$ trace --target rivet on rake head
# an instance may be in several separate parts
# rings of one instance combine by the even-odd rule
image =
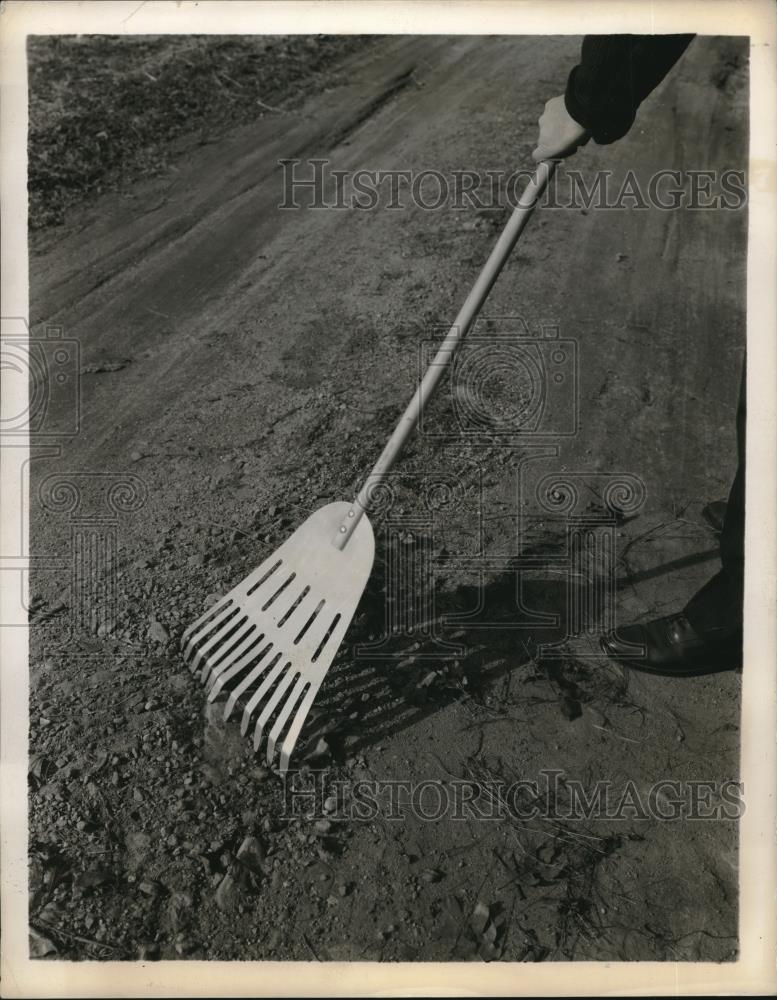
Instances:
[[[355,514],[353,510],[349,510],[348,514],[348,518],[349,516],[351,518],[355,516]]]
[[[345,526],[341,526],[339,530],[340,530],[341,533],[345,533],[346,532],[346,528]]]

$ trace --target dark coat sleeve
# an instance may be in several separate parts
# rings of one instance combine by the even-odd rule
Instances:
[[[679,35],[589,35],[583,39],[580,63],[570,72],[565,95],[565,104],[568,112],[576,121],[590,131],[595,142],[602,144],[611,143],[624,136],[632,126],[640,104],[660,82],[680,57],[694,36]]]

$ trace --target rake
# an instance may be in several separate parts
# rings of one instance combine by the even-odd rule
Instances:
[[[374,556],[374,536],[367,514],[374,491],[389,473],[456,351],[471,326],[555,170],[555,161],[542,161],[529,182],[465,302],[382,453],[353,503],[335,502],[316,510],[271,556],[187,629],[182,638],[184,659],[206,688],[210,702],[228,690],[223,719],[228,719],[239,704],[242,708],[241,732],[245,735],[253,724],[253,744],[256,752],[267,734],[266,759],[272,765],[276,748],[280,747],[279,771],[285,772],[308,713],[352,619],[371,572]]]

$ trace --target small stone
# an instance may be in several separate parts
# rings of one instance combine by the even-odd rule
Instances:
[[[108,869],[102,867],[98,867],[79,874],[74,881],[75,888],[82,890],[95,888],[100,886],[111,880],[112,875]]]
[[[138,886],[139,891],[149,896],[155,896],[159,895],[161,888],[158,883],[151,880],[147,880],[139,883]]]
[[[193,900],[190,893],[183,891],[174,891],[168,905],[168,917],[170,925],[174,932],[180,932],[182,928],[191,916],[192,912]]]
[[[232,875],[228,873],[222,879],[216,891],[215,898],[217,904],[223,912],[228,912],[234,910],[237,904],[237,888]]]
[[[38,959],[50,954],[54,953],[58,950],[51,940],[30,926],[29,931],[29,957],[33,959]]]
[[[335,796],[328,796],[325,800],[323,804],[323,808],[324,812],[329,813],[334,812],[337,807],[337,800]]]
[[[260,841],[254,836],[247,836],[243,841],[239,848],[236,856],[247,868],[256,873],[262,873],[262,866],[266,856],[264,848]]]
[[[170,637],[168,632],[164,625],[155,620],[152,620],[148,629],[148,637],[154,642],[162,644],[168,642]]]
[[[479,901],[477,904],[470,920],[470,925],[475,934],[479,936],[483,933],[490,919],[490,912],[489,907]]]
[[[325,835],[331,831],[332,827],[332,823],[327,819],[320,819],[314,824],[314,828],[318,834]]]

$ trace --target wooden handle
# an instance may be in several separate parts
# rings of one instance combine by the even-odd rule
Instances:
[[[523,192],[518,203],[435,357],[431,363],[392,435],[340,527],[334,541],[337,548],[343,549],[362,515],[369,509],[370,494],[379,485],[396,462],[407,439],[416,427],[423,411],[460,344],[464,339],[519,238],[532,212],[552,177],[556,167],[556,161],[541,161]]]

